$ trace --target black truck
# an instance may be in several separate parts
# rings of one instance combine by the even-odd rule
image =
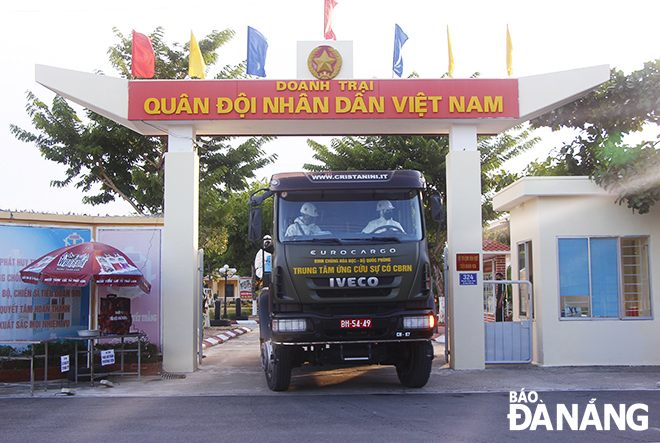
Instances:
[[[269,388],[275,391],[287,390],[290,384],[292,368],[308,363],[315,365],[333,363],[394,365],[401,383],[407,387],[423,387],[429,379],[434,350],[430,340],[436,329],[436,313],[426,236],[422,192],[425,188],[424,176],[418,171],[397,170],[393,171],[361,171],[285,173],[273,175],[269,187],[255,192],[249,199],[250,211],[249,240],[260,243],[262,232],[262,203],[269,198],[273,198],[272,253],[272,271],[267,288],[261,290],[258,297],[260,325],[261,359]],[[444,214],[439,195],[431,196],[432,219],[440,222]]]

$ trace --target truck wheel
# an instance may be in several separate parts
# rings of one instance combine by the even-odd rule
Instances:
[[[402,385],[411,388],[419,388],[425,386],[429,379],[432,370],[433,350],[433,345],[428,341],[423,342],[417,342],[406,344],[404,350],[404,357],[402,361],[396,365],[397,374]]]
[[[290,385],[292,366],[291,351],[284,346],[280,345],[273,345],[270,340],[262,340],[261,347],[261,359],[269,389],[273,391],[286,391]]]

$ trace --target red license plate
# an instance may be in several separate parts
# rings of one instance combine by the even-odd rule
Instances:
[[[372,319],[343,319],[345,320],[340,320],[341,328],[372,328]]]

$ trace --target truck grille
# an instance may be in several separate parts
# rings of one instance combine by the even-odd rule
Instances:
[[[366,286],[360,287],[330,287],[329,278],[315,278],[311,279],[310,290],[314,290],[320,298],[334,299],[347,298],[366,298],[387,297],[392,294],[392,287],[387,287],[395,283],[395,276],[379,277],[379,287],[370,287]]]
[[[352,298],[375,297],[388,297],[391,293],[391,288],[355,288],[353,289],[317,289],[316,292],[319,298]]]

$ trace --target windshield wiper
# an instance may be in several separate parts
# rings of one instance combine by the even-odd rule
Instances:
[[[372,240],[377,241],[394,242],[401,243],[401,239],[398,237],[372,237]]]
[[[386,237],[372,236],[374,237],[370,237],[354,238],[346,239],[344,240],[359,241],[383,242],[394,242],[401,243],[401,239],[397,237]]]
[[[323,243],[330,243],[343,244],[342,240],[338,238],[334,237],[314,237],[310,239],[312,242]],[[309,240],[304,240],[307,241],[311,241]]]

